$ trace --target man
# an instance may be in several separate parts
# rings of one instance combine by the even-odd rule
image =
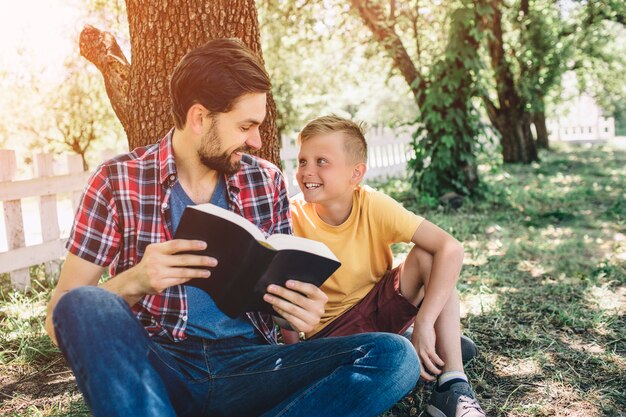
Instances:
[[[95,171],[86,188],[67,245],[69,253],[48,307],[47,330],[66,358],[94,416],[255,415],[291,415],[374,416],[382,413],[411,389],[419,377],[418,358],[410,343],[400,336],[380,333],[328,339],[286,346],[278,345],[271,317],[252,312],[232,320],[223,314],[206,292],[183,284],[191,278],[210,279],[210,271],[220,260],[186,253],[203,249],[203,241],[171,240],[185,205],[212,202],[247,218],[267,233],[292,233],[285,182],[276,166],[245,153],[249,148],[260,149],[259,127],[264,118],[269,79],[259,60],[239,40],[214,40],[188,53],[174,70],[170,87],[175,127],[157,143],[107,161]],[[327,297],[315,286],[290,280],[286,287],[269,286],[265,298],[293,329],[308,332],[318,323]],[[99,284],[100,275],[110,265],[111,279]]]

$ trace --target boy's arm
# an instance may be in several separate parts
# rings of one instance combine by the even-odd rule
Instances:
[[[463,246],[454,238],[446,232],[427,220],[423,220],[411,239],[414,244],[432,255],[433,258],[431,272],[425,291],[424,298],[416,317],[413,341],[424,366],[432,372],[438,374],[437,366],[443,366],[444,364],[435,351],[436,336],[434,330],[434,325],[441,312],[455,288],[461,270],[464,253]]]
[[[429,283],[426,289],[425,296],[418,315],[424,323],[434,324],[456,285],[461,270],[464,254],[463,245],[446,232],[427,220],[423,220],[411,239],[413,243],[433,256],[433,263]]]

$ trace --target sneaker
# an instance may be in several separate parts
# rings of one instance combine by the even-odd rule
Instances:
[[[452,383],[445,391],[438,391],[436,387],[433,389],[432,394],[426,408],[426,413],[432,417],[486,417],[485,413],[480,406],[473,391],[468,383],[463,381]]]
[[[478,348],[473,340],[466,336],[462,335],[460,341],[461,344],[462,362],[464,366],[471,360],[478,355]],[[402,336],[410,340],[412,335],[413,330],[413,326],[411,326],[405,332]]]

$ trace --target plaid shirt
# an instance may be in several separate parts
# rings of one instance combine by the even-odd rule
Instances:
[[[111,277],[140,263],[148,244],[170,240],[173,236],[168,224],[170,216],[168,203],[172,188],[178,179],[172,148],[172,130],[156,144],[136,149],[132,152],[112,159],[99,166],[90,179],[81,200],[66,247],[73,254],[92,263],[102,266],[110,266]],[[277,233],[292,234],[292,229],[287,192],[282,175],[276,166],[264,160],[245,154],[241,160],[242,169],[236,174],[225,178],[230,209],[252,222],[268,235]],[[156,295],[147,295],[131,308],[151,335],[165,335],[176,341],[185,339],[187,312],[186,290],[184,286],[173,286]],[[271,344],[276,342],[276,336],[271,316],[258,313],[247,313],[250,320]]]

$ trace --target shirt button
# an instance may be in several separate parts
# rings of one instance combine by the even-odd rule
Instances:
[[[168,208],[168,204],[166,203],[162,203],[162,208],[163,210],[167,210]]]
[[[183,321],[187,321],[188,319],[188,317],[187,316],[183,316],[182,319]]]

